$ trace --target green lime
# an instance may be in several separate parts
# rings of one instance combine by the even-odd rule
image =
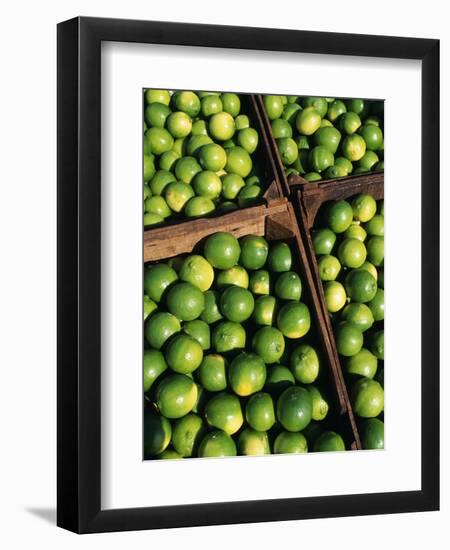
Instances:
[[[361,350],[363,343],[363,333],[354,325],[347,322],[342,322],[335,328],[335,337],[337,349],[339,354],[346,357],[350,357],[357,354]]]
[[[212,116],[209,122],[209,133],[213,139],[220,141],[225,141],[232,138],[235,132],[235,123],[233,117],[229,113],[225,112],[220,112]]]
[[[193,123],[191,132],[192,136],[207,136],[208,134],[207,125],[206,121],[201,119],[196,119]]]
[[[262,188],[258,185],[247,185],[242,189],[241,189],[239,193],[237,198],[239,207],[242,208],[248,207],[260,202],[260,197],[261,199],[263,193]]]
[[[372,378],[375,376],[377,369],[377,359],[367,348],[362,348],[358,353],[351,357],[349,357],[346,363],[346,371],[351,374],[362,376],[368,378]]]
[[[345,238],[341,243],[339,247],[338,252],[339,259],[342,265],[349,268],[356,268],[360,267],[365,262],[367,254],[366,248],[363,242],[357,239],[353,238]]]
[[[205,97],[201,101],[201,111],[203,116],[209,117],[218,113],[222,112],[223,108],[222,102],[219,96],[214,95],[210,95]]]
[[[209,198],[199,196],[195,196],[188,201],[185,206],[184,211],[185,216],[191,218],[205,216],[215,211],[215,205],[213,201]]]
[[[302,285],[301,280],[298,274],[294,272],[290,271],[281,274],[277,279],[275,285],[275,296],[283,300],[299,301],[301,297],[302,291]]]
[[[238,115],[235,119],[235,124],[236,130],[241,130],[250,127],[250,123],[249,119],[247,115],[241,114],[242,115]]]
[[[238,440],[238,449],[240,455],[249,456],[260,456],[270,454],[270,447],[268,437],[265,432],[253,430],[249,428],[245,428],[239,435]]]
[[[190,412],[193,408],[197,400],[198,391],[195,383],[191,378],[183,374],[174,374],[164,378],[157,386],[156,395],[156,402],[159,410],[164,417],[171,419],[180,418]]]
[[[264,95],[263,100],[267,115],[270,120],[272,120],[280,118],[283,112],[284,106],[281,96],[271,95]]]
[[[169,171],[175,168],[175,163],[179,160],[180,156],[177,152],[172,149],[172,150],[164,152],[159,159],[159,166],[161,170]]]
[[[155,264],[144,270],[144,288],[145,292],[151,299],[157,303],[160,302],[164,292],[168,287],[178,279],[177,272],[166,264],[160,263],[162,264]]]
[[[308,452],[308,448],[307,441],[305,437],[302,433],[296,432],[289,432],[285,431],[279,433],[276,438],[274,444],[274,454],[297,454],[304,453]]]
[[[150,391],[151,387],[157,378],[168,368],[167,364],[163,355],[159,350],[149,349],[144,351],[143,364],[143,382],[144,392]]]
[[[366,150],[366,152],[362,158],[358,161],[358,167],[364,168],[368,170],[372,169],[379,160],[378,156],[375,152],[368,150]]]
[[[221,98],[223,105],[223,110],[228,113],[233,117],[235,117],[239,114],[241,106],[240,98],[237,94],[233,93],[226,92],[221,94]]]
[[[250,291],[241,287],[235,286],[228,286],[222,294],[220,300],[220,309],[223,315],[229,320],[237,323],[241,323],[249,318],[253,312],[254,306],[254,298]]]
[[[172,99],[177,110],[182,111],[186,113],[191,117],[195,117],[199,114],[201,107],[200,99],[194,92],[190,91],[181,91],[174,94]]]
[[[322,146],[333,155],[335,154],[338,148],[341,138],[341,134],[336,128],[332,127],[324,127],[326,128],[321,128],[315,132],[314,137],[314,141],[317,146]],[[329,166],[334,163],[328,163]]]
[[[295,380],[292,373],[286,366],[280,365],[275,365],[267,368],[267,376],[265,385],[264,389],[272,396],[276,396],[280,394],[287,388],[295,384]]]
[[[317,172],[309,172],[305,174],[304,175],[304,179],[309,182],[313,182],[322,180],[322,176]]]
[[[170,108],[166,105],[162,103],[155,102],[146,106],[144,115],[145,121],[149,126],[163,128],[166,123],[166,119],[170,116],[171,112]]]
[[[272,428],[275,422],[275,414],[273,401],[270,394],[262,392],[259,392],[252,395],[248,401],[245,410],[245,418],[250,427],[258,431],[266,431]]]
[[[245,186],[245,182],[243,178],[237,174],[227,173],[222,178],[222,196],[227,199],[231,200],[236,198],[240,190]]]
[[[328,255],[332,252],[334,245],[336,241],[336,236],[334,232],[327,228],[319,229],[313,230],[312,237],[313,246],[314,250],[317,255]]]
[[[207,290],[204,294],[205,305],[200,317],[200,319],[204,321],[210,325],[223,318],[218,306],[220,297],[219,293],[215,290]]]
[[[353,215],[355,220],[358,220],[362,222],[366,222],[370,220],[376,213],[377,205],[375,199],[369,194],[365,193],[361,193],[356,196],[352,201]]]
[[[211,199],[218,198],[221,192],[222,188],[222,182],[220,178],[214,172],[208,171],[202,171],[197,174],[194,179],[192,184],[197,195]]]
[[[316,380],[319,374],[319,358],[315,349],[310,344],[300,344],[292,350],[290,357],[290,368],[296,380],[303,384],[311,384]]]
[[[174,141],[174,143],[172,149],[175,152],[181,157],[185,155],[186,153],[186,148],[187,142],[186,138],[179,138]]]
[[[252,350],[262,358],[265,364],[272,364],[278,362],[283,355],[285,348],[285,342],[282,333],[277,329],[270,326],[265,326],[265,327],[258,329],[254,335],[252,341]]]
[[[347,109],[343,101],[339,100],[335,100],[329,104],[328,107],[327,113],[327,117],[331,122],[335,122],[341,115],[347,111]]]
[[[378,126],[371,124],[364,124],[359,130],[358,132],[365,142],[367,149],[372,151],[376,151],[382,148],[383,144],[383,134],[382,130]]]
[[[195,158],[191,156],[181,157],[176,163],[175,168],[175,174],[178,180],[186,184],[191,183],[194,178],[197,174],[201,172],[201,167]]]
[[[375,171],[383,171],[384,169],[384,161],[378,161],[377,163],[372,166],[372,170]]]
[[[247,269],[256,270],[264,266],[268,256],[269,248],[267,241],[263,237],[255,235],[248,235],[240,239],[241,252],[239,260],[240,264]]]
[[[169,311],[179,319],[185,321],[190,321],[199,317],[204,308],[205,302],[204,296],[200,289],[190,283],[185,282],[181,282],[172,286],[168,291],[166,300]]]
[[[161,155],[172,148],[173,144],[173,138],[166,129],[162,128],[153,127],[148,129],[145,133],[144,138],[144,146],[146,150],[156,155]]]
[[[358,223],[352,223],[346,231],[345,231],[343,236],[346,238],[355,239],[360,240],[358,241],[364,242],[367,236],[367,234],[364,228]]]
[[[276,140],[278,149],[283,165],[288,166],[294,163],[298,157],[298,148],[296,142],[291,138],[281,138]]]
[[[371,346],[370,348],[373,354],[379,359],[384,360],[384,330],[380,330],[373,334],[371,341]]]
[[[199,288],[203,293],[210,288],[214,279],[214,271],[211,265],[203,256],[197,255],[190,255],[183,260],[179,271],[179,278],[183,281],[190,283]]]
[[[326,220],[329,227],[334,233],[342,233],[346,231],[352,222],[353,218],[353,211],[351,206],[346,200],[341,200],[337,201],[334,201],[328,205],[326,213]]]
[[[176,372],[182,374],[189,374],[199,367],[203,358],[203,351],[199,342],[192,337],[186,334],[179,334],[169,341],[165,354],[168,365]]]
[[[382,265],[384,258],[384,237],[378,236],[373,236],[368,240],[367,245],[368,260],[373,264],[378,267],[378,266]]]
[[[266,295],[270,294],[270,290],[271,286],[270,282],[270,275],[268,271],[264,270],[258,270],[252,272],[250,276],[248,289],[255,295]]]
[[[295,103],[289,103],[284,106],[281,118],[286,121],[291,125],[294,125],[295,123],[296,116],[299,110],[303,109],[302,108],[299,104]]]
[[[219,290],[224,289],[232,285],[247,289],[249,285],[249,276],[247,272],[241,265],[236,265],[228,269],[219,271],[217,276],[216,285]]]
[[[164,460],[169,459],[182,459],[183,457],[173,449],[169,448],[168,448],[154,458]]]
[[[209,425],[222,430],[229,435],[232,435],[240,429],[244,421],[241,407],[239,399],[237,396],[223,392],[214,396],[206,403],[205,410],[205,417]]]
[[[364,99],[360,99],[354,98],[353,99],[349,99],[345,101],[348,111],[355,113],[359,115],[364,116],[367,114],[369,106],[368,101],[367,103]]]
[[[144,201],[151,196],[152,196],[152,193],[147,183],[144,183],[143,188],[143,197]]]
[[[223,431],[217,430],[207,434],[200,443],[198,455],[200,457],[217,457],[236,456],[237,452],[236,445],[231,437]]]
[[[172,432],[171,424],[167,419],[152,412],[146,410],[144,414],[143,430],[144,440],[144,454],[145,458],[149,458],[154,457],[164,451],[170,443]]]
[[[211,347],[210,329],[208,324],[200,319],[195,319],[197,320],[190,321],[183,324],[182,328],[183,332],[187,334],[193,338],[199,343],[203,350],[207,350]]]
[[[299,150],[304,149],[310,150],[310,139],[312,139],[300,134],[296,136],[294,138],[296,142],[297,146]]]
[[[191,133],[192,127],[192,121],[189,115],[183,112],[179,111],[171,114],[167,119],[167,128],[168,130],[174,138],[182,138],[187,136]]]
[[[311,324],[310,314],[308,308],[303,302],[291,302],[284,305],[280,310],[277,316],[277,325],[283,335],[289,338],[294,339],[300,338],[309,332]]]
[[[321,121],[320,128],[333,127],[333,124],[327,119],[322,119]]]
[[[277,404],[277,417],[283,428],[291,432],[297,432],[303,430],[310,423],[312,415],[312,402],[310,394],[304,387],[294,386],[285,389],[278,399]]]
[[[164,198],[160,196],[151,196],[146,199],[144,204],[146,212],[150,213],[155,214],[164,218],[169,217],[172,213],[166,202]]]
[[[253,128],[246,128],[238,132],[237,139],[237,143],[250,154],[254,153],[257,149],[259,138],[258,132]]]
[[[267,260],[267,267],[269,271],[278,273],[283,272],[290,271],[292,264],[292,254],[289,245],[286,243],[277,241],[270,245],[269,254]]]
[[[157,304],[148,296],[144,294],[143,305],[144,322],[157,308]]]
[[[372,236],[376,236],[383,237],[384,235],[384,215],[376,214],[365,224],[365,228],[368,234]]]
[[[197,415],[193,413],[190,413],[185,416],[175,421],[173,425],[172,440],[173,445],[180,457],[191,457],[196,455],[200,443],[206,432],[206,428],[202,419]]]
[[[347,176],[347,174],[346,170],[342,166],[334,165],[333,166],[329,166],[325,171],[323,175],[325,180],[326,179],[335,179]]]
[[[353,170],[353,166],[351,162],[347,158],[343,157],[338,157],[336,158],[335,159],[335,166],[338,166],[343,168],[346,172],[346,174],[350,174]]]
[[[361,159],[364,155],[366,151],[366,144],[364,140],[360,135],[356,134],[352,134],[345,137],[343,141],[341,146],[343,155],[349,160],[353,162]]]
[[[372,312],[375,321],[380,321],[384,319],[384,289],[378,288],[374,297],[368,304],[369,307]]]
[[[381,385],[376,381],[369,378],[360,378],[353,386],[351,392],[351,400],[354,412],[357,415],[364,418],[373,418],[378,416],[384,409],[384,391]]]
[[[236,394],[243,397],[248,396],[254,393],[261,391],[264,386],[266,378],[266,367],[262,358],[253,353],[242,352],[234,358],[230,365],[229,372],[229,382],[231,387]]]
[[[361,441],[363,449],[369,450],[376,449],[384,449],[384,423],[377,418],[371,418],[364,421],[362,425],[361,434]]]
[[[346,290],[352,301],[366,303],[371,301],[375,296],[377,289],[377,283],[375,279],[368,271],[361,269],[357,269],[349,272],[345,280],[345,284]]]
[[[219,353],[225,353],[230,351],[242,349],[245,347],[246,339],[246,333],[241,324],[229,321],[223,321],[213,328],[213,348]]]
[[[203,146],[213,143],[211,138],[206,135],[194,135],[187,140],[186,151],[187,155],[194,156],[198,156]]]
[[[226,154],[226,158],[225,171],[237,174],[244,178],[248,176],[252,169],[252,162],[251,158],[249,154],[246,150],[239,146],[235,146],[228,149]]]
[[[238,241],[232,234],[224,232],[218,232],[208,237],[204,247],[204,251],[206,258],[213,267],[220,269],[227,269],[237,264],[240,256],[241,249]]]
[[[372,312],[366,304],[354,302],[347,305],[344,309],[342,313],[342,319],[352,324],[356,327],[362,332],[364,332],[370,328],[374,322],[374,318]]]
[[[143,221],[144,225],[145,228],[155,226],[163,223],[164,222],[164,218],[163,217],[153,213],[145,213],[143,217]]]
[[[346,303],[347,297],[345,289],[343,285],[339,282],[334,280],[326,282],[323,286],[325,302],[327,309],[330,313],[334,313],[342,309]]]
[[[264,325],[271,326],[275,320],[275,316],[277,309],[277,302],[274,297],[269,295],[257,297],[253,313],[253,318],[256,324],[260,325]]]
[[[307,386],[306,390],[307,389],[311,397],[312,403],[312,420],[317,421],[321,421],[325,419],[329,411],[329,405],[318,388],[312,384]]]
[[[323,281],[334,281],[337,277],[341,269],[341,265],[339,261],[335,256],[329,255],[321,255],[318,260],[318,267],[320,279]]]
[[[164,196],[169,207],[175,212],[181,212],[184,208],[188,201],[194,196],[194,192],[191,186],[181,182],[172,182],[165,187]]]
[[[150,155],[144,155],[143,160],[143,162],[144,182],[146,182],[150,181],[153,177],[155,173],[155,169],[154,158],[149,156]]]
[[[302,102],[304,108],[312,107],[319,113],[322,118],[327,114],[328,104],[326,98],[318,97],[305,97]]]
[[[315,171],[320,173],[325,170],[329,167],[333,166],[334,162],[334,156],[332,152],[327,148],[321,145],[319,145],[310,150],[309,157],[309,163],[311,167]]]
[[[210,143],[200,147],[199,152],[199,160],[202,167],[206,170],[214,172],[218,172],[224,169],[227,162],[227,155],[224,148],[219,145],[215,143]]]
[[[348,135],[354,134],[358,130],[361,125],[361,120],[358,114],[354,112],[348,112],[344,113],[339,117],[338,122],[339,129],[343,132]]]
[[[227,376],[226,378],[227,364],[225,358],[219,354],[214,353],[204,357],[202,362],[197,372],[198,374],[198,379],[203,388],[212,392],[222,391],[226,389],[227,385]]]
[[[292,127],[287,120],[282,118],[272,120],[271,124],[272,134],[275,139],[286,138],[292,138]],[[289,105],[291,112],[293,105]]]
[[[335,432],[331,431],[326,431],[321,434],[316,440],[313,447],[313,452],[332,452],[345,451],[345,444],[341,436]]]
[[[306,107],[306,108],[298,112],[295,121],[296,128],[299,133],[308,136],[314,134],[320,127],[321,120],[321,116],[317,110],[313,107]]]
[[[367,261],[365,262],[364,262],[360,268],[361,269],[368,271],[374,278],[377,282],[378,278],[378,272],[376,267],[371,263]]]
[[[167,170],[158,170],[154,175],[150,181],[149,184],[150,189],[153,195],[157,195],[158,196],[162,195],[164,191],[168,184],[176,181],[174,174]]]
[[[160,103],[165,105],[169,105],[171,96],[168,90],[163,90],[147,89],[145,92],[145,99],[147,104],[156,103],[154,102]]]

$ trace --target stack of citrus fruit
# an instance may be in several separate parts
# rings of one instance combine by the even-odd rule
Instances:
[[[345,450],[344,440],[336,431],[337,425],[329,399],[316,330],[311,321],[307,292],[297,271],[290,245],[282,241],[267,242],[262,236],[248,235],[238,240],[230,233],[220,232],[212,235],[193,254],[146,266],[144,274],[144,397],[144,452],[146,458],[220,457],[224,456]]]
[[[287,175],[292,173],[303,176],[307,181],[315,181],[323,179],[333,179],[349,175],[384,169],[384,140],[383,135],[384,105],[382,101],[359,99],[340,99],[315,97],[283,96],[267,95],[263,97],[265,109],[271,124],[272,133],[277,145]]]
[[[351,398],[354,410],[360,421],[363,448],[383,448],[384,444],[384,246],[384,200],[377,203],[370,194],[362,193],[353,197],[349,202],[343,200],[326,203],[318,214],[317,225],[312,234],[313,243],[317,258],[320,277],[322,281],[326,306],[332,318],[337,349],[341,357],[348,381],[351,387]]]
[[[260,201],[267,183],[254,162],[259,142],[258,132],[251,125],[248,115],[242,112],[241,104],[242,96],[232,93],[177,91],[146,89],[144,93],[144,133],[143,144],[144,200],[144,226],[162,225],[171,219],[203,217],[218,211],[224,212]]]

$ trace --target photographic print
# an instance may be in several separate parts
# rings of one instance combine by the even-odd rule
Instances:
[[[240,94],[229,92],[145,89],[143,93],[143,223],[144,227],[143,458],[147,460],[266,455],[273,454],[384,449],[384,100],[376,99]]]

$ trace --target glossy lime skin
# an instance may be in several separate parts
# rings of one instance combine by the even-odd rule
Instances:
[[[366,304],[354,302],[349,304],[343,309],[342,314],[342,319],[356,326],[361,332],[365,332],[366,330],[370,329],[374,322],[374,318],[371,310]]]
[[[198,390],[196,385],[190,377],[182,374],[174,374],[164,378],[157,386],[156,397],[156,403],[161,414],[167,418],[174,419],[182,417],[191,412],[196,403],[198,395]]]
[[[224,232],[220,232],[212,235],[207,239],[204,248],[204,253],[206,258],[213,267],[220,269],[227,269],[237,264],[238,262],[241,251],[239,243],[233,235]]]
[[[230,435],[232,435],[240,429],[244,421],[241,405],[238,396],[223,392],[214,396],[206,403],[205,410],[205,417],[209,425],[219,429]]]
[[[384,318],[384,291],[382,288],[378,288],[376,293],[374,297],[368,304],[368,305],[372,312],[374,317],[375,321],[382,321]]]
[[[345,365],[346,370],[349,374],[353,374],[361,376],[368,378],[373,378],[377,372],[377,368],[378,362],[376,356],[371,353],[368,349],[362,348],[358,353],[353,356],[349,357]]]
[[[240,455],[253,456],[260,456],[270,454],[270,447],[268,437],[266,433],[262,431],[257,431],[246,427],[239,435],[238,440],[238,450]]]
[[[351,205],[347,201],[343,200],[339,200],[329,205],[326,215],[327,222],[331,230],[335,233],[342,233],[347,230],[351,223],[353,219],[353,211]]]
[[[257,270],[261,268],[265,265],[269,251],[269,245],[264,237],[253,235],[249,235],[240,239],[241,254],[240,255],[239,262],[244,268],[252,270]]]
[[[284,305],[280,310],[277,316],[277,326],[283,334],[285,336],[293,339],[300,338],[309,332],[311,324],[311,320],[308,307],[303,302],[291,302]]]
[[[155,381],[168,367],[165,359],[163,354],[158,350],[148,349],[150,350],[144,350],[143,367],[143,374],[144,378],[143,384],[144,392],[149,391]]]
[[[200,289],[190,283],[185,282],[181,282],[174,285],[168,290],[167,297],[167,306],[170,312],[183,321],[191,321],[199,317],[203,310],[205,305],[205,301],[204,296]]]
[[[266,382],[264,388],[269,394],[275,397],[279,395],[286,389],[291,386],[295,384],[295,380],[293,375],[289,368],[285,366],[281,365],[273,365],[267,369],[267,375]]]
[[[254,307],[254,298],[249,290],[236,286],[228,286],[222,294],[220,300],[220,309],[223,315],[229,320],[238,323],[240,323],[246,320],[252,315]]]
[[[160,263],[162,264],[156,264],[148,268],[144,272],[144,289],[146,294],[157,303],[159,303],[166,289],[174,282],[178,279],[177,273],[166,264]]]
[[[275,295],[279,298],[284,300],[288,300],[299,301],[301,297],[302,291],[302,285],[301,280],[298,274],[292,271],[281,273],[281,275],[277,278],[275,285]]]
[[[384,330],[380,330],[375,333],[372,337],[371,342],[370,349],[375,356],[379,359],[384,360]]]
[[[278,241],[271,244],[268,257],[266,267],[269,271],[279,273],[291,270],[292,264],[292,254],[290,248],[288,244],[283,242]]]
[[[224,391],[227,387],[227,363],[225,359],[221,354],[214,353],[204,357],[202,362],[197,372],[198,380],[203,388],[210,392]]]
[[[311,345],[304,343],[298,345],[291,351],[290,360],[290,368],[296,380],[303,384],[311,384],[316,380],[319,374],[320,367],[320,363],[318,355],[315,349]]]
[[[190,283],[195,286],[197,286],[203,293],[210,288],[214,279],[214,271],[212,267],[206,259],[199,255],[190,255],[183,260],[179,272],[179,278],[183,281]]]
[[[323,229],[313,230],[312,238],[314,250],[317,255],[329,255],[332,251],[336,241],[336,234],[328,228]]]
[[[271,278],[269,272],[265,270],[258,270],[251,273],[249,280],[249,288],[254,295],[269,295],[271,287]]]
[[[181,326],[179,320],[173,315],[167,312],[155,312],[146,322],[144,332],[146,339],[152,348],[160,349],[169,338],[181,330]]]
[[[346,291],[351,300],[356,302],[365,303],[370,302],[375,297],[377,290],[377,283],[375,279],[368,271],[361,269],[356,269],[349,272],[345,280],[345,285]]]
[[[172,443],[177,453],[182,457],[189,457],[196,456],[200,442],[206,433],[206,427],[201,417],[193,413],[190,413],[185,416],[177,420],[173,424],[172,439]]]
[[[307,441],[305,437],[302,433],[298,432],[294,432],[282,431],[276,438],[274,444],[274,454],[299,454],[308,452],[308,446]]]
[[[192,337],[186,334],[179,334],[170,340],[165,351],[166,361],[173,371],[183,374],[189,374],[196,370],[200,365],[203,359],[203,350],[199,342]]]
[[[218,430],[209,433],[204,437],[200,444],[198,454],[199,457],[216,457],[237,456],[237,451],[236,446],[233,440],[229,435],[222,431]]]
[[[368,378],[360,378],[354,385],[351,391],[351,401],[355,414],[364,418],[373,418],[378,416],[384,409],[384,391],[381,385],[375,380]]]
[[[267,374],[266,367],[263,360],[257,355],[253,353],[243,352],[234,358],[230,365],[229,372],[229,382],[231,387],[236,394],[240,396],[245,397],[262,390],[264,386]]]
[[[143,433],[144,439],[144,454],[145,458],[150,458],[160,454],[166,449],[170,442],[172,431],[171,425],[168,419],[153,412],[146,410],[144,413]]]
[[[278,309],[278,306],[276,298],[270,295],[263,295],[265,296],[260,296],[256,299],[253,314],[253,318],[256,324],[261,325],[271,326],[274,322],[276,318],[276,313]]]
[[[335,432],[330,431],[326,431],[321,434],[316,440],[313,447],[313,452],[332,452],[345,451],[345,444],[341,436]]]
[[[223,318],[221,313],[219,307],[220,294],[215,290],[209,290],[204,293],[205,304],[204,308],[199,318],[210,325]]]
[[[343,356],[350,357],[357,354],[361,350],[364,340],[361,331],[353,325],[347,322],[343,322],[338,325],[335,330],[335,337],[338,353]]]
[[[384,423],[377,418],[371,418],[366,420],[362,423],[361,434],[361,441],[363,449],[369,450],[376,449],[384,449]]]
[[[200,319],[196,319],[196,320],[185,322],[182,327],[182,331],[190,336],[196,340],[201,346],[204,351],[209,349],[211,345],[210,328],[208,324]]]
[[[214,327],[212,341],[213,339],[213,346],[218,353],[224,353],[244,348],[246,341],[246,334],[245,330],[241,324],[229,321],[223,321]]]
[[[293,432],[297,432],[303,430],[310,423],[312,416],[312,401],[310,395],[306,389],[298,386],[294,386],[285,390],[278,399],[277,404],[277,417],[282,426],[287,430]]]
[[[249,288],[249,276],[246,270],[240,265],[237,265],[227,269],[219,271],[216,278],[216,288],[222,291],[230,286],[236,286],[245,289]]]
[[[354,238],[345,238],[341,243],[338,249],[338,253],[339,259],[342,265],[349,268],[358,268],[362,266],[366,259],[367,255],[367,251],[365,247],[363,242],[358,239]]]
[[[252,348],[263,360],[267,364],[272,364],[278,362],[281,358],[285,350],[285,343],[283,335],[278,329],[268,326],[261,328],[259,328],[252,338]]]
[[[245,410],[245,417],[247,422],[254,430],[261,431],[266,431],[273,427],[276,420],[274,406],[272,398],[270,394],[262,392],[259,392],[252,395],[247,402]]]
[[[329,411],[329,407],[328,403],[318,388],[312,384],[306,386],[306,388],[310,394],[312,402],[312,420],[317,421],[321,421],[325,419]]]

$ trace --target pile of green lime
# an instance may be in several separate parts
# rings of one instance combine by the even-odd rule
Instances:
[[[273,136],[276,141],[282,162],[285,168],[286,175],[293,174],[300,175],[309,181],[327,180],[384,169],[384,138],[383,134],[384,116],[384,102],[364,99],[337,99],[333,98],[267,95],[262,98],[270,122]]]
[[[224,456],[345,450],[344,441],[335,428],[336,424],[326,386],[326,374],[308,304],[307,292],[297,271],[289,242],[268,241],[262,236],[248,235],[238,240],[230,233],[220,232],[210,236],[191,254],[146,266],[144,273],[144,458],[220,457]]]
[[[266,187],[266,180],[254,162],[259,143],[259,133],[251,125],[249,117],[242,109],[243,97],[233,93],[178,91],[147,89],[144,93],[144,136],[143,140],[144,204],[144,227],[166,224],[169,220],[203,217],[218,212],[225,212],[260,202]]]
[[[362,444],[365,449],[378,449],[384,447],[384,200],[376,202],[370,194],[362,193],[353,197],[350,201],[342,200],[325,203],[318,215],[317,225],[312,234],[313,245],[317,256],[319,275],[322,281],[326,306],[332,318],[336,344],[348,382],[351,387],[350,395],[354,411],[360,422]]]

